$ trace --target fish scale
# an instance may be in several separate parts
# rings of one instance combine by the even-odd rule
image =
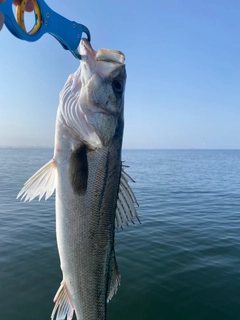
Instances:
[[[64,165],[59,165],[58,173],[62,178],[57,186],[56,202],[56,206],[61,209],[57,211],[57,221],[65,222],[57,224],[57,239],[60,257],[62,262],[61,267],[64,276],[63,281],[69,292],[70,298],[76,306],[75,309],[76,314],[79,319],[99,320],[106,319],[106,303],[110,285],[113,266],[114,252],[114,227],[115,215],[121,171],[121,150],[122,136],[118,135],[113,140],[111,145],[98,151],[91,151],[87,153],[87,157],[89,165],[88,170],[89,170],[87,191],[85,195],[79,195],[73,192],[69,182],[68,175]],[[81,305],[76,301],[82,301]],[[123,126],[123,122],[118,126]],[[79,251],[81,254],[79,258]]]
[[[115,294],[120,283],[120,277],[116,260],[114,247],[115,229],[124,223],[128,224],[134,217],[138,217],[134,205],[136,199],[128,184],[131,179],[124,171],[122,164],[121,156],[124,122],[123,118],[124,106],[124,92],[126,77],[124,61],[124,55],[118,51],[102,49],[95,53],[87,40],[82,40],[80,44],[80,51],[82,58],[80,68],[74,74],[70,75],[60,95],[60,99],[56,122],[54,158],[28,180],[18,195],[27,200],[31,200],[38,195],[40,200],[45,194],[47,199],[56,189],[56,228],[57,242],[63,279],[54,299],[55,305],[51,318],[58,320],[71,320],[75,311],[78,320],[105,320],[107,312],[107,303]]]

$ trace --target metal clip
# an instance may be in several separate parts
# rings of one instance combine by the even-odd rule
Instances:
[[[13,35],[20,39],[32,42],[39,40],[45,33],[48,33],[57,39],[64,49],[69,50],[77,59],[81,59],[80,55],[77,49],[83,34],[85,33],[89,42],[90,42],[91,38],[88,28],[83,25],[67,19],[53,11],[43,0],[33,0],[35,17],[35,23],[32,29],[28,33],[26,30],[24,18],[24,14],[27,0],[23,0],[20,5],[16,9],[16,19],[12,9],[12,0],[7,0],[2,4],[0,4],[0,10],[4,15],[4,21],[6,26]]]

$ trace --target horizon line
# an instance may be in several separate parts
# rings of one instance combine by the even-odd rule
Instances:
[[[170,148],[172,147],[167,148],[161,147],[163,148],[122,148],[122,150],[240,150],[240,146],[239,148],[214,148],[216,147],[210,148],[195,148],[191,147],[187,148]],[[54,149],[54,147],[48,146],[1,146],[0,144],[0,149]]]

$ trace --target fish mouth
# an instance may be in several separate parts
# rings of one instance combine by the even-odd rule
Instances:
[[[111,63],[124,64],[125,59],[125,55],[120,51],[116,50],[103,49],[105,48],[99,49],[97,53],[92,47],[88,40],[84,38],[84,39],[81,40],[80,45],[80,51],[81,59],[86,62],[86,58],[90,56],[91,60],[96,61],[109,62]],[[87,59],[88,61],[89,63],[89,59]]]
[[[102,61],[107,62],[120,64],[124,64],[125,59],[125,55],[120,51],[116,50],[100,49],[99,49],[96,55],[96,61]]]

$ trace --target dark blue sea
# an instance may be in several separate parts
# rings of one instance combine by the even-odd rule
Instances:
[[[130,167],[127,171],[136,181],[132,186],[140,205],[138,211],[142,224],[131,225],[116,234],[116,253],[122,280],[117,294],[108,305],[108,320],[219,320],[240,319],[240,150],[123,150],[123,158]],[[61,274],[55,236],[55,221],[54,196],[45,202],[36,200],[24,203],[16,200],[16,196],[25,181],[52,157],[52,149],[27,149],[1,148],[0,153],[0,320],[37,320],[50,319],[53,306],[53,298],[61,281]]]

